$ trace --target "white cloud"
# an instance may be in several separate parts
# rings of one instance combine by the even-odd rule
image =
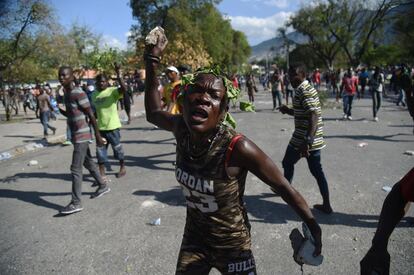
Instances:
[[[264,4],[271,6],[273,6],[279,8],[284,8],[288,7],[289,4],[287,0],[268,0],[264,1]]]
[[[101,43],[104,48],[115,48],[120,50],[124,50],[127,48],[126,41],[123,42],[116,38],[110,35],[105,34],[102,37]]]
[[[293,13],[291,12],[279,12],[269,17],[263,18],[254,17],[238,16],[231,16],[227,17],[231,20],[231,24],[234,29],[244,32],[246,35],[250,44],[254,45],[268,39],[274,38],[277,34],[277,29],[285,24],[285,23]]]
[[[243,2],[250,3],[263,4],[269,6],[271,6],[279,8],[285,8],[289,6],[289,2],[288,0],[240,0]],[[292,0],[290,2],[294,2]]]

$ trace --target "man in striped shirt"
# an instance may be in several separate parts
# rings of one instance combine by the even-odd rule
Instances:
[[[97,198],[110,191],[109,188],[103,180],[93,159],[89,147],[89,142],[92,137],[88,123],[87,118],[94,128],[97,146],[103,146],[104,142],[101,136],[88,98],[85,92],[80,87],[75,87],[73,71],[72,67],[60,67],[58,76],[59,80],[64,90],[64,99],[66,110],[59,108],[60,112],[68,119],[68,126],[70,127],[72,138],[71,138],[74,148],[71,167],[72,179],[72,200],[67,206],[60,210],[60,214],[71,214],[83,210],[81,203],[81,188],[83,177],[82,165],[89,171],[99,185],[98,189],[92,194],[91,198]]]
[[[323,204],[315,204],[314,208],[328,214],[332,213],[332,208],[330,204],[328,184],[321,165],[321,149],[325,147],[325,143],[323,137],[323,125],[321,113],[321,108],[317,90],[306,80],[306,71],[304,66],[300,65],[294,65],[289,68],[289,77],[292,87],[295,89],[293,103],[293,109],[283,105],[280,108],[280,113],[287,114],[294,116],[295,124],[295,130],[287,148],[282,164],[284,169],[284,175],[291,183],[294,172],[294,165],[298,162],[301,157],[306,157],[310,171],[317,181],[323,200]]]

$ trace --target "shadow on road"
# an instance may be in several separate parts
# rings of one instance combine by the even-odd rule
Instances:
[[[244,196],[248,213],[254,218],[249,219],[252,222],[266,223],[283,224],[289,221],[302,221],[290,206],[284,203],[274,202],[265,199],[275,197],[275,195],[271,193],[264,193],[261,195]],[[317,210],[312,209],[318,223],[329,225],[340,225],[356,227],[376,228],[377,226],[379,215],[355,214],[350,214],[338,212],[335,212],[330,215],[323,214]],[[398,227],[414,227],[411,221],[406,217],[399,223]]]
[[[14,138],[18,137],[23,138],[36,138],[36,136],[26,135],[6,135],[2,137],[9,137]]]
[[[25,202],[33,204],[39,206],[53,209],[58,210],[62,208],[62,206],[54,203],[49,202],[41,197],[54,196],[68,196],[72,194],[70,193],[52,193],[32,191],[23,191],[3,189],[0,189],[0,198],[7,198],[16,199]],[[82,193],[91,195],[93,193]]]
[[[134,130],[143,131],[153,131],[162,130],[164,129],[156,128],[154,127],[156,126],[151,126],[147,127],[134,127],[122,128],[122,130],[126,130],[130,131],[131,130],[136,131]]]
[[[290,206],[284,203],[274,202],[267,199],[276,197],[273,193],[263,193],[260,195],[252,195],[244,196],[247,210],[251,217],[250,222],[281,224],[285,224],[289,221],[302,221]],[[330,215],[323,214],[317,210],[312,209],[318,223],[329,225],[341,225],[353,227],[376,228],[377,226],[379,215],[357,214],[350,214],[338,212],[335,212]],[[156,201],[172,206],[187,206],[181,188],[176,187],[166,191],[161,192],[149,190],[142,190],[136,191],[132,194],[139,196],[153,196]],[[398,227],[413,227],[413,221],[406,217],[399,223]]]
[[[54,174],[42,172],[30,172],[28,173],[18,173],[12,176],[7,177],[2,179],[0,179],[0,183],[11,183],[16,182],[20,179],[30,178],[49,179],[55,179],[59,180],[70,181],[71,183],[72,178],[70,173],[66,173],[64,174],[60,173]],[[94,179],[89,175],[88,174],[84,174],[83,179],[85,181],[94,183]]]
[[[175,138],[171,138],[160,140],[128,140],[120,142],[123,144],[125,143],[126,144],[169,144],[174,145],[177,143],[173,142],[168,142],[171,141],[175,141]]]
[[[136,191],[132,194],[139,196],[154,196],[155,200],[171,206],[186,206],[186,202],[181,189],[180,187],[176,187],[167,191],[159,192],[154,191],[150,190],[142,190]]]
[[[399,133],[397,134],[380,136],[372,135],[327,135],[323,137],[327,139],[332,138],[344,138],[358,140],[375,140],[380,141],[399,142],[412,142],[412,140],[398,140],[392,139],[393,137],[400,136],[412,136],[412,134],[403,133]]]
[[[159,170],[174,171],[173,165],[174,161],[170,160],[162,160],[156,159],[156,158],[168,156],[173,155],[175,155],[175,152],[169,152],[171,153],[167,153],[150,156],[126,156],[124,157],[126,166],[133,167],[140,166],[138,167],[146,168],[152,170]],[[167,164],[171,166],[171,168],[160,167],[161,164]]]

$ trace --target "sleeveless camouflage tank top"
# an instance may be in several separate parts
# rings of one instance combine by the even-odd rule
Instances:
[[[232,140],[237,134],[234,130],[226,126],[222,125],[206,150],[198,156],[192,156],[190,148],[190,137],[187,127],[177,136],[176,165],[176,179],[180,184],[187,202],[187,216],[184,236],[190,236],[199,240],[208,248],[218,249],[245,250],[250,249],[251,240],[250,235],[250,226],[243,200],[247,171],[242,172],[238,177],[230,178],[227,173],[225,165],[226,152]]]

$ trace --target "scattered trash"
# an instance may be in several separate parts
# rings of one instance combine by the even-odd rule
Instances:
[[[11,158],[12,157],[10,153],[8,152],[4,152],[0,154],[0,161],[2,160],[6,160]]]
[[[41,143],[29,143],[31,144],[27,144],[25,147],[26,150],[28,151],[32,151],[36,149],[42,148],[45,146]]]
[[[286,128],[282,128],[281,131],[287,131],[287,129]]]
[[[354,236],[353,241],[358,241],[357,237],[355,237]]]
[[[158,226],[161,225],[161,218],[156,218],[158,219],[153,220],[150,224],[154,226]]]
[[[363,143],[359,143],[358,146],[358,147],[362,148],[367,146],[368,144],[369,143],[361,142]]]
[[[159,204],[157,201],[151,200],[144,200],[146,201],[142,202],[141,207],[148,208],[146,207],[151,207],[155,206]]]
[[[414,156],[414,151],[410,151],[408,150],[403,153],[406,155]]]
[[[38,161],[36,160],[30,160],[28,164],[28,166],[34,166],[38,165]]]
[[[388,186],[384,186],[383,185],[382,190],[388,193],[389,192],[392,190],[392,187]]]

